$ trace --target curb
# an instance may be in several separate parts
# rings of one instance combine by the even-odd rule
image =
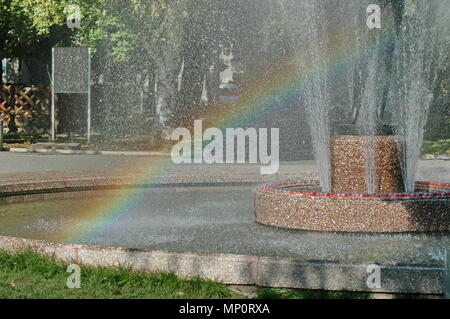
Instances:
[[[58,260],[68,263],[74,263],[91,267],[124,267],[136,271],[153,273],[158,272],[173,273],[182,279],[194,279],[198,278],[233,285],[255,285],[265,287],[305,289],[315,289],[335,291],[345,290],[350,291],[396,293],[444,294],[444,287],[445,269],[440,267],[398,266],[380,265],[383,280],[381,288],[371,289],[367,288],[368,268],[369,264],[342,264],[327,262],[304,261],[295,259],[223,254],[212,254],[189,252],[173,252],[64,244],[42,241],[0,236],[0,249],[12,253],[18,253],[26,250],[30,250],[42,255],[54,257]]]
[[[450,154],[445,154],[437,155],[427,154],[423,156],[422,155],[422,160],[450,160]]]
[[[3,148],[3,151],[14,153],[35,153],[39,154],[60,155],[103,155],[126,156],[150,156],[169,157],[172,155],[167,152],[155,152],[133,151],[107,151],[101,150],[97,151],[83,150],[76,150],[54,149],[42,149],[20,148],[16,148]],[[422,160],[450,160],[450,154],[442,154],[436,155],[430,154],[426,154],[421,157]]]
[[[143,172],[138,170],[125,173],[119,169],[115,170],[107,169],[106,170],[88,171],[49,171],[36,173],[10,174],[1,174],[0,189],[0,198],[5,198],[13,196],[20,197],[37,196],[41,196],[45,197],[47,193],[61,193],[75,191],[89,190],[89,191],[120,188],[154,186],[159,185],[163,186],[167,185],[174,186],[204,186],[213,184],[216,185],[237,185],[235,184],[258,185],[285,180],[291,181],[301,178],[312,178],[311,174],[300,175],[281,175],[276,178],[268,175],[263,176],[259,175],[241,175],[237,176],[223,175],[214,176],[212,184],[210,175],[186,174],[170,174],[162,176],[152,175],[150,171],[143,175]],[[146,176],[153,177],[149,180]]]
[[[33,153],[55,155],[104,155],[127,156],[148,156],[171,157],[170,153],[162,152],[144,152],[122,151],[100,151],[78,150],[51,149],[39,149],[17,148],[9,148],[9,151],[7,148],[4,150],[14,153]]]

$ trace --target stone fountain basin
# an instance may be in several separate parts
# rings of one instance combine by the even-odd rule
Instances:
[[[413,193],[383,194],[331,193],[321,193],[319,183],[315,181],[305,181],[301,182],[279,183],[262,186],[256,191],[254,202],[257,223],[290,229],[321,231],[398,233],[405,232],[427,232],[446,231],[450,230],[450,184],[444,184],[425,182],[417,182],[416,187],[417,192]]]
[[[450,233],[363,233],[295,231],[262,225],[254,222],[253,196],[256,184],[267,183],[259,175],[249,184],[250,176],[227,174],[226,178],[215,175],[214,180],[221,180],[211,185],[211,175],[193,174],[166,175],[152,178],[151,187],[130,172],[109,170],[102,171],[39,172],[35,173],[2,175],[0,194],[0,207],[4,204],[4,211],[0,213],[0,249],[14,252],[31,249],[41,254],[50,255],[69,263],[76,262],[83,266],[126,267],[140,271],[161,272],[172,272],[184,278],[201,278],[230,284],[313,289],[434,294],[443,294],[445,273],[444,252],[450,245]],[[114,227],[114,222],[104,231],[95,231],[85,238],[74,238],[70,235],[85,224],[86,219],[96,215],[84,215],[79,209],[86,205],[106,203],[105,198],[131,191],[142,196],[132,215],[125,213],[129,218],[118,220],[120,227]],[[367,266],[373,264],[380,265],[383,277],[382,288],[367,288]],[[281,175],[273,182],[289,180],[289,175]],[[308,175],[296,178],[308,180]],[[238,181],[243,177],[246,182]]]

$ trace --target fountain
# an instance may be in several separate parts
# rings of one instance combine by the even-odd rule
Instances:
[[[383,1],[381,5],[381,29],[368,29],[366,8],[374,1],[351,0],[347,1],[304,1],[280,0],[285,19],[291,31],[293,49],[296,53],[296,61],[299,77],[302,81],[305,108],[308,115],[319,172],[319,181],[304,181],[293,183],[281,183],[262,186],[255,192],[255,215],[258,223],[284,228],[321,231],[366,232],[415,232],[446,231],[450,229],[450,185],[416,181],[416,173],[423,137],[423,132],[436,83],[436,71],[448,49],[450,8],[442,1],[405,1],[400,5],[398,1]],[[344,119],[337,119],[336,114],[345,114]]]

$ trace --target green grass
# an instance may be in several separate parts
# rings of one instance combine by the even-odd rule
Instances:
[[[450,156],[450,139],[446,139],[448,140],[430,141],[425,141],[422,149],[422,153],[425,154],[439,155],[444,154],[449,154]]]
[[[43,257],[31,252],[26,252],[19,254],[11,254],[0,251],[0,298],[86,298],[162,298],[166,299],[179,298],[199,299],[208,298],[238,298],[239,296],[233,294],[226,285],[200,280],[181,280],[172,274],[148,274],[132,272],[125,269],[113,269],[81,267],[81,289],[69,289],[65,284],[70,273],[66,272],[67,264],[60,263],[51,258]]]
[[[36,134],[16,133],[4,133],[4,142],[6,143],[21,144],[30,145],[39,141],[47,141],[48,139],[48,134]]]
[[[173,274],[152,274],[133,272],[126,269],[118,269],[94,267],[81,267],[81,289],[69,289],[66,284],[69,273],[66,271],[68,264],[59,262],[50,257],[44,257],[32,252],[25,252],[18,254],[13,254],[0,251],[0,298],[12,299],[16,298],[51,299],[81,298],[94,299],[175,299],[179,298],[194,299],[211,299],[244,298],[232,292],[226,285],[202,280],[183,280],[178,278]],[[257,288],[257,298],[264,299],[362,299],[369,298],[369,294],[361,293],[314,291],[287,289]]]

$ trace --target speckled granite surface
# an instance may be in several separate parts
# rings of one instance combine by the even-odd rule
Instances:
[[[367,180],[369,175],[368,170],[373,169],[373,182],[374,191],[378,193],[399,193],[404,191],[401,168],[398,153],[396,137],[390,136],[360,136],[340,135],[333,138],[331,142],[331,167],[332,191],[339,193],[368,193]],[[368,167],[368,158],[375,163],[372,168]]]
[[[255,204],[256,220],[263,224],[292,229],[323,231],[361,232],[427,232],[446,231],[450,230],[450,184],[435,185],[430,187],[434,193],[427,189],[426,193],[408,194],[393,194],[379,195],[320,193],[320,188],[317,183],[292,183],[274,184],[259,188],[255,195]]]

